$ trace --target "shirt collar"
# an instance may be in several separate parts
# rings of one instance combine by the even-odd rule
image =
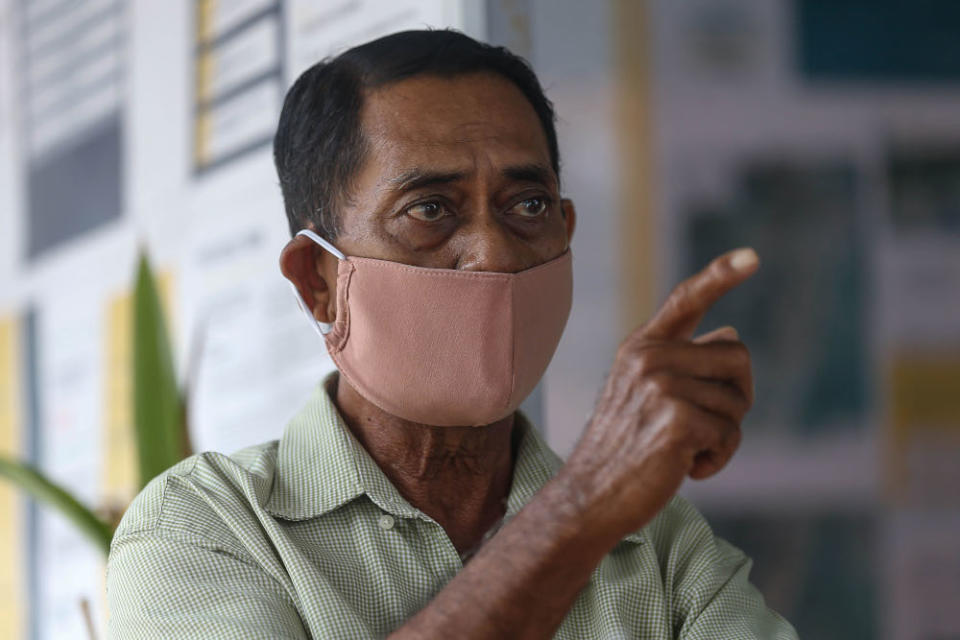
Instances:
[[[320,516],[364,495],[385,511],[399,517],[430,519],[404,499],[345,424],[329,394],[336,388],[337,372],[333,372],[317,387],[305,406],[288,424],[279,443],[273,488],[265,508],[270,514],[287,520],[303,520]],[[521,430],[511,488],[507,500],[506,520],[512,517],[563,467],[563,462],[550,448],[522,413],[518,411],[516,428]],[[642,533],[636,532],[624,538],[629,541],[642,542]]]
[[[303,520],[320,516],[339,507],[364,494],[385,511],[401,517],[414,517],[420,513],[401,496],[345,424],[330,396],[335,388],[338,372],[333,372],[317,387],[305,406],[288,424],[279,442],[273,490],[264,508],[273,515],[289,520]]]

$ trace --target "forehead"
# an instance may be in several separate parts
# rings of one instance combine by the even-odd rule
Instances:
[[[370,91],[365,97],[361,120],[364,136],[370,151],[365,169],[388,172],[413,166],[461,165],[460,169],[471,169],[480,161],[496,165],[535,162],[550,165],[549,149],[543,129],[533,107],[520,90],[509,80],[493,73],[471,73],[447,78],[429,75],[416,76]]]

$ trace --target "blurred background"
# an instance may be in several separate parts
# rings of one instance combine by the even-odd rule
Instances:
[[[276,264],[288,232],[269,148],[285,89],[312,63],[354,44],[400,29],[449,25],[529,58],[557,107],[565,192],[578,203],[574,308],[565,337],[540,387],[525,405],[557,452],[568,454],[584,425],[620,340],[649,315],[675,283],[726,249],[751,244],[761,255],[761,272],[714,308],[702,329],[735,324],[754,355],[758,402],[746,422],[743,447],[721,475],[682,488],[722,535],[754,558],[753,581],[805,638],[960,639],[960,210],[960,3],[950,0],[604,0],[0,0],[0,451],[30,463],[99,512],[122,509],[138,489],[133,433],[131,311],[137,254],[148,251],[167,312],[177,374],[189,394],[188,422],[194,450],[230,451],[276,437],[332,363],[299,312]],[[49,639],[103,637],[105,557],[61,512],[38,506],[0,477],[0,637]]]

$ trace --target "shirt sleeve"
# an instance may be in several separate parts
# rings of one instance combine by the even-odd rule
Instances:
[[[748,581],[752,561],[736,547],[715,536],[704,518],[686,501],[679,497],[674,499],[652,526],[649,534],[658,548],[662,574],[670,594],[672,623],[675,637],[684,640],[705,640],[719,638],[734,640],[797,640],[797,633],[789,622],[766,605],[763,595]]]
[[[275,580],[255,565],[224,549],[219,549],[201,540],[191,540],[152,530],[128,535],[114,541],[107,568],[107,595],[110,614],[108,633],[109,638],[126,640],[197,639],[255,639],[304,640],[308,637],[294,605]]]

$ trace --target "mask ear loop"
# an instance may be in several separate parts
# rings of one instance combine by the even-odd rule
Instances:
[[[322,338],[333,330],[333,324],[329,323],[321,322],[315,318],[305,303],[296,287],[293,283],[289,283],[292,289],[299,307],[307,317],[310,323]],[[346,256],[331,243],[320,236],[313,231],[308,229],[304,229],[297,232],[296,236],[306,236],[340,260],[346,259]]]
[[[346,259],[346,256],[331,243],[320,236],[310,229],[303,229],[297,232],[296,236],[305,236],[309,238],[340,260]]]

